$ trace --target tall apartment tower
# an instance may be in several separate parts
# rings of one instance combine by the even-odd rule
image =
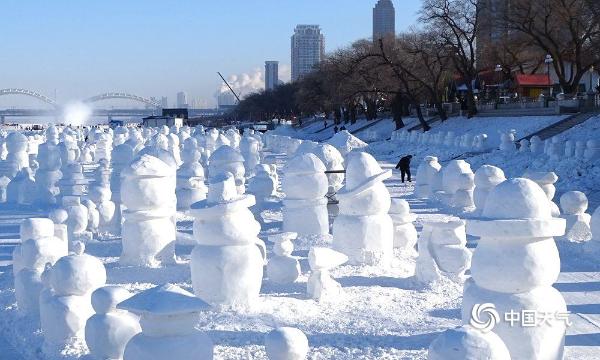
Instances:
[[[378,40],[388,35],[395,35],[395,9],[393,4],[391,0],[379,0],[373,10],[373,41]]]
[[[291,73],[291,78],[294,82],[304,75],[312,71],[317,64],[324,58],[324,37],[318,25],[297,25],[295,29],[294,34],[291,38],[291,62],[292,66]]]
[[[177,108],[187,108],[188,106],[187,94],[184,92],[178,92],[177,95]]]
[[[278,68],[279,62],[277,61],[265,61],[265,90],[272,90],[278,85],[279,81],[279,72]]]

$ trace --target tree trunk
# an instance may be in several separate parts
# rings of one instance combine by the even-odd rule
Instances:
[[[413,104],[416,108],[417,116],[420,123],[423,129],[423,132],[427,132],[427,131],[431,130],[431,128],[424,118],[422,112],[420,105],[417,103],[413,103]]]
[[[448,119],[448,117],[446,111],[443,106],[443,103],[439,100],[435,102],[435,105],[438,111],[438,114],[442,122]]]
[[[372,100],[368,99],[366,101],[365,99],[366,107],[366,112],[367,120],[373,120],[377,118],[377,111],[376,102]]]
[[[350,110],[350,118],[351,124],[355,124],[357,119],[357,112],[356,105],[354,104],[352,104]]]
[[[470,86],[466,94],[467,110],[467,118],[471,118],[475,116],[478,112],[474,94],[472,88],[471,90]]]
[[[397,94],[392,101],[391,106],[391,110],[395,124],[395,129],[397,130],[402,128],[406,126],[405,125],[402,119],[402,116],[404,108],[404,102],[401,95]]]
[[[339,125],[341,121],[341,115],[342,115],[340,110],[339,107],[336,107],[334,111],[334,123],[337,125]]]
[[[348,105],[343,108],[343,120],[345,124],[348,124],[349,120],[350,122],[350,117]]]

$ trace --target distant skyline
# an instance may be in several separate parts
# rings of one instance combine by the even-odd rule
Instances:
[[[290,77],[290,38],[297,24],[319,24],[326,39],[326,53],[372,35],[372,10],[377,0],[350,1],[346,0],[263,0],[259,1],[233,0],[216,2],[185,0],[175,2],[154,0],[103,1],[33,0],[2,0],[0,4],[2,43],[2,54],[0,58],[0,88],[26,88],[54,98],[55,94],[60,104],[110,91],[122,91],[146,97],[167,97],[173,104],[179,91],[188,93],[188,102],[201,100],[213,106],[216,102],[215,95],[222,86],[216,71],[222,72],[225,77],[237,76],[236,84],[243,95],[255,88],[264,86],[264,61],[270,60],[280,61],[280,79],[288,82]],[[421,0],[396,0],[396,31],[400,32],[415,24]],[[43,105],[34,100],[13,96],[2,96],[0,100],[0,107]],[[105,105],[121,104],[115,100]]]

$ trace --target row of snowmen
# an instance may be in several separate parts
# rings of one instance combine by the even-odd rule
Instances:
[[[547,156],[551,161],[556,162],[565,159],[578,159],[588,161],[597,160],[600,156],[600,144],[596,139],[591,139],[587,141],[581,140],[574,141],[572,140],[564,140],[558,135],[544,141],[539,136],[533,136],[530,140],[522,139],[519,144],[519,152],[530,152],[535,154]]]
[[[450,253],[456,252],[454,239],[465,241],[465,233],[480,239],[470,261],[471,274],[464,286],[462,314],[463,326],[443,333],[429,347],[429,359],[455,359],[476,358],[499,359],[562,359],[568,314],[563,296],[551,286],[556,282],[560,271],[560,258],[554,239],[573,241],[587,241],[584,248],[598,253],[600,236],[592,240],[592,234],[600,234],[600,208],[591,216],[586,213],[588,201],[583,192],[573,191],[563,194],[560,199],[560,207],[552,201],[556,190],[554,184],[558,178],[554,173],[528,172],[521,178],[507,180],[502,170],[486,164],[473,173],[469,164],[462,160],[455,160],[442,167],[435,157],[427,156],[418,168],[416,191],[417,197],[435,200],[468,212],[467,219],[434,226],[424,225],[418,244],[419,256],[417,260],[416,275],[430,281],[436,280],[452,264]],[[518,324],[509,315],[515,313],[528,318],[519,318]],[[436,229],[441,235],[435,236]]]
[[[422,132],[414,131],[410,132],[404,129],[393,131],[390,141],[407,144],[424,145],[448,148],[459,149],[465,151],[481,152],[490,150],[491,146],[488,140],[488,135],[483,133],[475,135],[468,133],[458,136],[453,131],[443,132]]]

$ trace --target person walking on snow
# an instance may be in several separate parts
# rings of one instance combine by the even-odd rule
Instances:
[[[408,182],[412,182],[410,168],[410,163],[413,156],[412,155],[408,155],[406,156],[401,158],[395,168],[400,170],[402,183],[406,182],[405,181],[405,177],[407,177]]]

